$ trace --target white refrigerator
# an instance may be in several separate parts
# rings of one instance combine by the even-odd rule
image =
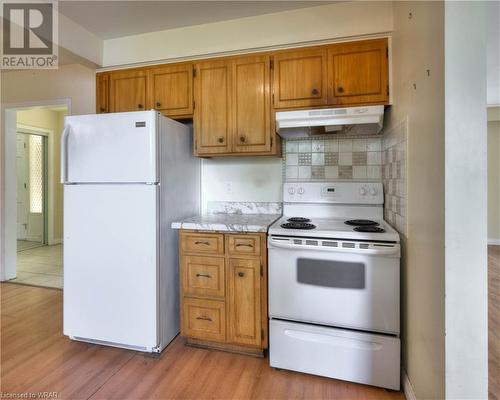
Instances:
[[[164,117],[158,111],[147,111],[66,117],[64,130],[61,139],[61,180],[64,185],[64,334],[76,340],[149,352],[160,352],[179,332],[178,238],[170,227],[171,222],[199,213],[200,183],[200,161],[192,156],[191,129],[187,126]]]

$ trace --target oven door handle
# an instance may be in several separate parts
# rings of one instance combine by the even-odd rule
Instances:
[[[400,256],[400,249],[399,245],[390,246],[384,246],[376,249],[372,248],[367,249],[357,248],[327,247],[329,246],[302,245],[298,245],[286,243],[281,243],[278,241],[271,239],[269,242],[269,248],[279,248],[293,250],[309,250],[320,251],[335,252],[356,253],[366,255],[396,256]]]

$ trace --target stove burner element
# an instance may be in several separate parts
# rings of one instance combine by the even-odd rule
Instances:
[[[298,229],[309,230],[314,229],[317,227],[314,225],[309,223],[301,222],[291,222],[287,223],[281,224],[281,227],[287,229]]]
[[[310,219],[302,217],[293,217],[286,220],[289,222],[301,222],[306,223],[311,221]]]
[[[385,230],[377,226],[356,226],[354,229],[355,231],[360,232],[377,233],[381,233],[385,232]]]
[[[371,220],[359,219],[355,219],[353,220],[349,220],[345,221],[345,224],[349,225],[358,226],[377,226],[380,224],[376,222]]]

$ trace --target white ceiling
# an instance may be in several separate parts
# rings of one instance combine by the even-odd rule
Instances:
[[[108,39],[144,33],[227,20],[316,6],[336,2],[334,1],[66,1],[60,0],[59,5],[59,12],[102,39]]]

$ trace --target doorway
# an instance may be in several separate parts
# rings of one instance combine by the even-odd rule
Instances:
[[[15,191],[15,208],[11,207],[15,220],[5,228],[7,236],[15,240],[15,245],[11,247],[15,254],[12,260],[14,267],[6,278],[15,283],[61,289],[63,288],[63,195],[60,180],[60,141],[64,123],[64,118],[68,113],[68,104],[56,106],[38,106],[13,108],[8,114],[7,133],[6,146],[12,159],[9,163],[12,169],[9,175],[16,185],[10,185]]]

